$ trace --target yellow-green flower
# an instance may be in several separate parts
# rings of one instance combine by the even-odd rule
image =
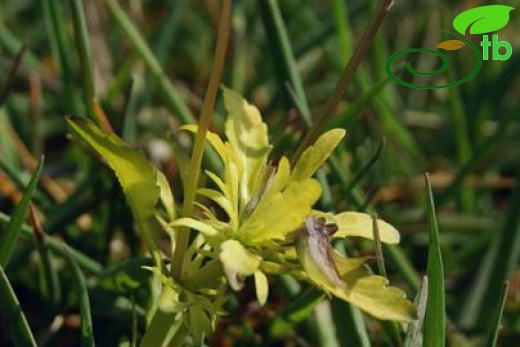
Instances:
[[[351,212],[340,213],[335,215],[311,210],[321,195],[321,188],[317,180],[312,177],[326,160],[345,135],[344,129],[334,129],[325,133],[311,146],[305,150],[292,169],[287,157],[282,157],[276,166],[269,164],[268,157],[271,147],[268,140],[267,128],[257,108],[251,105],[235,92],[224,88],[224,102],[228,115],[225,125],[226,142],[210,131],[206,137],[222,159],[224,167],[221,177],[211,172],[205,172],[217,189],[201,188],[198,193],[219,205],[228,217],[220,220],[207,206],[199,205],[204,213],[204,218],[180,218],[171,223],[173,227],[186,226],[200,231],[207,243],[217,252],[230,286],[236,290],[242,289],[244,277],[253,275],[258,299],[262,304],[266,301],[268,293],[267,279],[264,273],[291,273],[304,278],[329,293],[350,302],[378,318],[407,321],[414,318],[414,308],[402,291],[394,287],[388,287],[386,278],[373,275],[364,265],[368,258],[346,258],[331,248],[330,238],[348,236],[372,238],[372,218],[366,214]],[[382,242],[395,244],[399,242],[399,233],[391,226],[379,219],[378,226]],[[185,126],[185,130],[196,131],[196,126]]]

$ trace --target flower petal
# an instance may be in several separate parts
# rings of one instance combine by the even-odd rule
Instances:
[[[223,265],[226,276],[231,287],[235,290],[240,290],[244,284],[244,277],[254,274],[260,266],[261,258],[245,249],[237,240],[227,240],[222,243],[220,247],[220,253],[219,258]]]
[[[374,239],[373,226],[373,221],[371,216],[367,214],[356,212],[344,212],[334,216],[334,221],[337,225],[338,229],[334,236],[335,237],[361,237],[373,240]],[[390,224],[380,219],[377,219],[377,224],[381,242],[392,244],[398,244],[400,240],[399,232]]]
[[[264,305],[267,300],[268,294],[268,283],[267,278],[263,272],[259,270],[257,270],[254,274],[255,282],[255,286],[257,299],[260,304],[260,305]]]
[[[325,218],[320,218],[308,217],[304,226],[298,234],[297,251],[298,257],[302,265],[310,277],[316,282],[325,283],[331,287],[338,287],[346,289],[345,284],[341,278],[334,262],[333,250],[330,241],[330,237],[325,228]]]

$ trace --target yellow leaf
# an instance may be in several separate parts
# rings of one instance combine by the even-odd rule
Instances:
[[[210,144],[217,152],[223,161],[225,162],[228,157],[228,152],[225,144],[219,136],[211,131],[206,131],[206,139]],[[179,128],[181,130],[185,130],[195,134],[197,133],[198,126],[190,124],[188,125],[184,125]]]
[[[157,183],[160,189],[159,199],[165,209],[170,221],[175,219],[175,203],[173,195],[168,181],[162,172],[157,171]]]
[[[225,126],[225,133],[235,152],[237,158],[240,162],[241,200],[243,207],[250,200],[251,196],[260,183],[258,174],[266,162],[268,154],[271,148],[269,144],[268,137],[267,126],[262,120],[260,113],[256,107],[250,104],[239,94],[227,88],[223,88],[224,104],[228,114]]]
[[[344,212],[334,216],[333,219],[339,228],[333,237],[361,237],[374,240],[374,238],[372,217],[367,214],[356,212]],[[381,242],[392,244],[398,244],[400,240],[400,236],[398,231],[393,226],[378,218],[377,223],[378,229]]]
[[[459,40],[447,40],[442,42],[437,45],[437,48],[448,50],[457,50],[465,46],[465,43],[463,41]]]
[[[180,218],[173,221],[170,225],[174,227],[186,227],[194,229],[199,231],[206,236],[216,236],[219,232],[217,229],[207,223],[191,218],[187,217],[185,218]]]
[[[334,257],[337,262],[339,257],[344,258],[338,262],[336,264],[343,280],[346,284],[346,289],[339,286],[334,285],[329,281],[325,281],[321,275],[316,276],[314,273],[307,273],[311,281],[326,292],[353,304],[367,313],[379,319],[409,322],[415,319],[416,315],[415,307],[406,297],[405,293],[397,287],[388,286],[388,280],[380,276],[372,275],[368,269],[362,265],[367,259],[347,259],[336,253]]]
[[[293,169],[291,180],[299,181],[311,177],[321,166],[325,162],[342,139],[346,133],[344,129],[333,129],[320,136],[316,142],[305,150]]]
[[[249,218],[243,223],[238,232],[237,236],[246,244],[255,245],[272,240],[283,240],[291,232],[295,231],[302,226],[313,205],[318,199],[321,193],[321,188],[319,184],[315,179],[308,178],[299,182],[290,182],[288,186],[282,191],[275,192],[261,199],[256,208]]]
[[[170,200],[171,192],[163,191],[169,188],[168,184],[158,174],[157,169],[148,162],[143,154],[123,141],[123,140],[113,134],[106,134],[89,120],[81,118],[68,118],[67,121],[74,132],[91,146],[106,162],[116,175],[136,220],[145,237],[149,237],[150,233],[148,222],[155,212],[155,206],[159,199],[160,195],[167,200]],[[153,241],[148,240],[150,244]]]
[[[349,283],[350,292],[344,294],[344,299],[375,317],[384,320],[392,320],[406,322],[410,322],[416,318],[416,307],[406,297],[405,293],[397,287],[388,286],[388,280],[384,277],[373,275],[368,276],[364,276],[360,278],[352,284]]]

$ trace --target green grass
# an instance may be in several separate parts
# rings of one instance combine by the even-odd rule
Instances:
[[[194,176],[201,157],[203,170],[222,167],[215,154],[199,141],[192,172],[180,172],[191,160],[193,143],[178,127],[205,118],[209,129],[223,135],[224,111],[220,94],[213,100],[219,82],[236,89],[259,108],[270,130],[270,141],[275,145],[273,163],[283,155],[297,154],[325,129],[346,127],[347,136],[317,176],[324,192],[317,208],[333,211],[352,210],[373,213],[396,226],[401,231],[401,244],[389,246],[350,238],[334,246],[348,256],[378,255],[380,261],[368,264],[375,273],[384,273],[411,298],[417,297],[419,320],[407,327],[375,320],[347,303],[330,298],[314,287],[282,277],[270,279],[270,296],[266,305],[258,308],[248,279],[245,290],[227,295],[226,314],[205,341],[208,346],[440,346],[518,346],[520,339],[519,291],[520,225],[519,107],[515,97],[519,92],[520,55],[515,36],[520,17],[512,10],[509,24],[497,34],[513,45],[513,55],[509,61],[485,61],[479,75],[461,86],[433,91],[406,88],[391,81],[384,70],[387,57],[403,49],[433,48],[443,39],[440,30],[452,30],[452,19],[475,2],[394,3],[372,43],[365,30],[384,17],[376,17],[379,1],[353,3],[346,1],[266,0],[233,2],[229,52],[215,54],[220,7],[213,1],[107,1],[7,1],[0,14],[0,345],[93,346],[157,345],[169,333],[180,342],[188,331],[171,312],[152,309],[159,296],[155,275],[140,266],[152,264],[117,181],[84,145],[70,140],[64,117],[72,115],[100,121],[93,100],[98,100],[116,134],[144,152],[169,180],[178,206],[194,197],[196,187],[207,179]],[[451,67],[445,79],[461,79],[472,67],[465,49],[448,53]],[[173,256],[168,237],[154,226],[150,227],[165,260]],[[410,58],[415,66],[436,66],[435,57],[420,55]],[[158,336],[144,335],[148,321],[171,321],[153,326]],[[34,171],[27,163],[43,154],[45,158]],[[62,200],[51,189],[56,184],[66,193]],[[22,152],[16,138],[30,151],[32,159]],[[25,217],[31,203],[34,209],[31,221]],[[180,264],[185,252],[178,252],[173,261]],[[173,269],[175,278],[182,278],[181,267]],[[180,237],[180,245],[190,241],[188,233]],[[191,186],[189,197],[182,194],[185,184]],[[222,66],[222,77],[215,76],[215,66]],[[397,74],[406,74],[403,58]],[[51,329],[63,317],[65,323]],[[430,173],[426,184],[421,176]]]

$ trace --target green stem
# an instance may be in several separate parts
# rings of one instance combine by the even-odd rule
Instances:
[[[394,0],[381,0],[381,1],[371,22],[363,34],[353,56],[352,56],[347,64],[323,110],[319,112],[322,115],[318,118],[313,127],[304,137],[292,158],[292,162],[295,163],[306,148],[316,140],[322,132],[327,122],[334,116],[336,108],[353,79],[354,75],[365,57],[377,31],[382,23]]]
[[[215,54],[215,59],[201,113],[190,164],[188,171],[182,215],[187,218],[192,214],[197,187],[200,174],[200,168],[206,140],[206,134],[210,124],[216,98],[221,78],[227,50],[230,28],[232,0],[223,0],[222,5]],[[189,242],[190,236],[189,229],[182,229],[177,234],[176,245],[173,257],[173,275],[175,279],[181,282],[184,270],[185,254]]]
[[[139,346],[142,347],[152,347],[163,346],[167,341],[168,336],[172,336],[172,330],[178,330],[182,325],[182,319],[176,319],[177,311],[174,306],[174,304],[178,299],[175,298],[175,293],[172,288],[165,286],[160,296],[156,311],[153,316],[149,326]]]

